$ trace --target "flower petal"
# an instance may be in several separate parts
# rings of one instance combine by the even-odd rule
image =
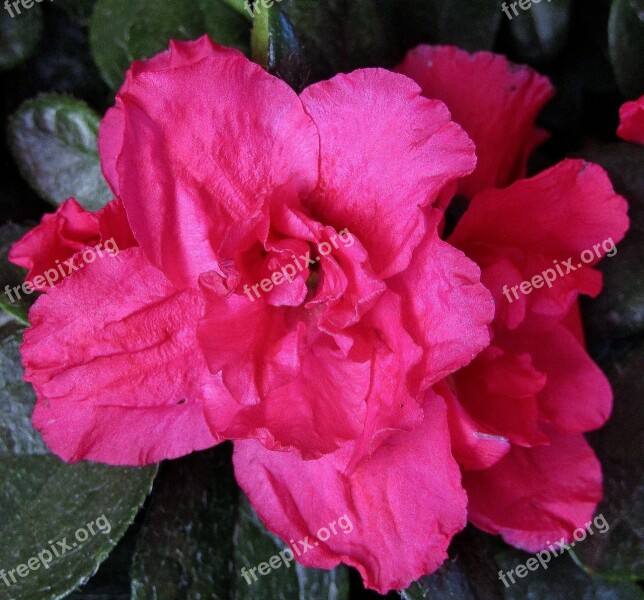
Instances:
[[[629,225],[626,201],[614,191],[606,172],[597,165],[580,160],[567,159],[534,177],[521,180],[502,190],[491,189],[480,193],[472,201],[448,241],[462,250],[485,270],[500,261],[510,261],[527,282],[550,268],[553,283],[545,286],[542,276],[539,288],[532,289],[526,297],[529,309],[540,314],[561,318],[569,312],[579,293],[596,295],[601,288],[601,276],[592,267],[599,259],[615,249],[614,245],[622,239]],[[515,302],[520,297],[518,287],[511,296],[509,288],[504,288],[505,299],[499,289],[492,290],[497,302]],[[581,264],[582,251],[593,255],[586,265]],[[488,278],[484,275],[484,280],[501,286],[498,275]],[[571,268],[563,264],[569,259]],[[512,325],[519,325],[514,318]]]
[[[488,468],[497,462],[510,450],[511,446],[507,438],[490,432],[489,429],[476,422],[465,410],[451,390],[444,384],[438,384],[436,388],[446,401],[448,409],[448,420],[451,438],[453,454],[462,469],[484,469]]]
[[[401,297],[403,304],[404,324],[414,340],[424,351],[424,363],[420,373],[421,387],[426,387],[440,380],[472,360],[490,341],[488,326],[494,316],[494,303],[488,290],[480,283],[480,268],[460,251],[442,240],[435,234],[426,236],[415,251],[408,269],[391,280],[390,287]]]
[[[530,552],[536,552],[563,538],[570,540],[574,530],[590,520],[596,507],[602,496],[602,480],[601,467],[592,450],[582,435],[552,434],[550,445],[531,448],[514,447],[506,456],[489,469],[464,472],[463,483],[468,495],[468,519],[476,526],[489,533],[501,535],[506,542]]]
[[[644,144],[644,95],[636,100],[624,103],[621,107],[619,113],[620,119],[620,123],[617,131],[617,135],[624,140],[642,144]]]
[[[342,562],[357,568],[367,586],[383,594],[392,589],[403,589],[412,581],[435,570],[447,557],[446,550],[452,536],[465,526],[466,499],[461,487],[458,468],[450,453],[445,404],[443,400],[432,392],[428,392],[424,422],[417,430],[392,435],[370,459],[360,464],[349,478],[335,467],[336,456],[328,456],[315,461],[303,461],[292,453],[268,451],[255,441],[235,442],[234,462],[236,477],[256,510],[269,529],[285,540],[310,538],[312,543],[320,529],[334,523],[337,533],[296,559],[305,565],[322,568],[331,568]],[[342,530],[335,525],[341,518],[352,526]]]
[[[473,145],[461,128],[451,121],[449,113],[442,103],[421,98],[418,86],[408,79],[396,74],[378,69],[366,69],[338,75],[330,80],[312,85],[301,94],[302,101],[318,127],[320,138],[320,179],[317,190],[304,203],[316,218],[340,230],[347,228],[368,251],[373,269],[379,277],[384,278],[403,270],[409,262],[413,250],[425,234],[425,223],[421,207],[433,204],[448,183],[471,172],[475,163]]]
[[[111,257],[105,257],[74,273],[48,294],[40,297],[30,312],[31,328],[25,333],[22,351],[26,380],[34,384],[39,398],[33,421],[52,450],[68,461],[87,459],[109,463],[139,465],[175,457],[216,444],[218,440],[212,430],[226,425],[236,406],[217,378],[209,374],[196,341],[196,325],[202,311],[202,299],[196,290],[177,291],[161,273],[147,262],[139,248],[131,248]],[[208,424],[205,415],[206,403],[218,405],[220,422]]]
[[[396,70],[410,77],[420,85],[424,96],[441,100],[446,104],[454,120],[462,126],[475,143],[478,162],[475,172],[459,183],[459,191],[470,197],[483,190],[492,187],[503,187],[525,174],[527,160],[533,149],[547,138],[547,134],[534,126],[536,116],[555,92],[548,79],[528,67],[511,64],[504,56],[484,52],[470,53],[451,46],[419,46],[409,52],[403,62]]]
[[[78,204],[74,199],[70,198],[65,202],[52,214],[45,214],[40,224],[32,229],[13,245],[8,258],[13,263],[29,270],[25,280],[34,286],[38,291],[45,291],[51,287],[46,284],[36,285],[33,280],[35,276],[42,276],[45,271],[49,269],[57,270],[57,261],[61,263],[70,258],[77,252],[100,241],[99,228],[97,215],[88,211]]]
[[[296,94],[283,81],[271,76],[239,52],[217,46],[205,37],[195,42],[172,42],[169,53],[150,61],[135,64],[101,127],[99,141],[106,175],[124,202],[133,232],[149,260],[179,286],[195,286],[200,273],[219,268],[228,257],[219,253],[229,234],[239,240],[243,231],[254,228],[266,202],[283,188],[290,194],[307,193],[316,185],[318,172],[318,134]]]
[[[459,401],[471,417],[486,427],[488,431],[508,438],[513,444],[530,446],[547,443],[548,438],[539,428],[539,410],[538,395],[545,386],[547,377],[532,364],[530,353],[517,351],[513,352],[508,350],[495,339],[492,345],[482,353],[469,365],[455,374],[456,389]],[[512,334],[516,337],[521,334]]]
[[[602,371],[592,360],[582,344],[561,324],[548,329],[540,320],[532,318],[526,326],[508,335],[497,337],[494,341],[513,353],[528,352],[536,369],[546,376],[545,386],[539,392],[537,397],[540,420],[548,423],[560,431],[568,433],[581,433],[601,427],[609,417],[612,405],[612,392],[610,384]],[[507,381],[507,375],[502,380]]]

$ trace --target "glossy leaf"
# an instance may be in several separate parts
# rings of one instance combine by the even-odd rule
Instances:
[[[644,55],[644,0],[613,0],[608,27],[610,57],[618,84],[623,94],[630,98],[636,98],[644,94],[644,70],[642,62]]]
[[[50,94],[26,101],[11,118],[8,129],[8,139],[12,153],[23,176],[40,196],[57,206],[72,196],[87,209],[97,210],[113,198],[101,173],[97,147],[97,132],[100,118],[84,103],[76,99]]]
[[[61,598],[90,577],[124,534],[147,496],[156,472],[156,467],[140,468],[117,468],[87,463],[70,465],[49,454],[30,422],[30,415],[34,402],[33,388],[23,382],[18,349],[21,333],[13,324],[5,324],[0,330],[0,376],[0,408],[2,412],[2,426],[0,430],[0,539],[7,541],[0,548],[0,568],[10,584],[0,583],[3,598],[26,600],[47,600]]]
[[[148,58],[166,49],[171,39],[191,40],[207,32],[217,43],[238,48],[248,54],[249,48],[249,21],[240,10],[240,5],[236,2],[236,9],[231,6],[232,0],[197,0],[187,3],[182,0],[139,0],[135,2],[128,0],[97,0],[90,27],[90,39],[95,60],[105,81],[115,90],[121,85],[126,70],[134,60]]]

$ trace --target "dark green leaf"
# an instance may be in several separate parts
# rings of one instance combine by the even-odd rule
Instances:
[[[3,598],[26,600],[46,600],[61,598],[90,577],[123,535],[149,492],[157,468],[117,468],[87,463],[68,465],[48,453],[35,432],[28,418],[35,400],[31,386],[21,382],[20,358],[18,352],[21,332],[9,323],[0,329],[2,389],[0,401],[3,411],[0,435],[0,539],[6,542],[0,547],[0,568],[10,584],[0,580]],[[40,555],[46,564],[32,560],[32,566],[20,567]],[[67,542],[70,548],[64,552],[58,542]],[[58,557],[51,550],[52,543],[60,552]]]
[[[236,582],[234,600],[278,600],[294,598],[336,600],[348,599],[348,571],[342,566],[332,570],[323,570],[306,568],[293,561],[287,568],[284,564],[263,576],[255,569],[251,577],[248,571],[269,560],[288,547],[279,538],[269,533],[252,508],[246,497],[242,496],[240,504],[235,539],[235,555],[234,559]],[[246,568],[248,582],[241,574],[241,568]]]
[[[551,600],[555,598],[559,600],[642,600],[644,596],[636,583],[627,581],[609,581],[596,577],[590,577],[576,565],[567,551],[565,554],[551,557],[546,570],[539,564],[535,571],[528,571],[522,579],[513,574],[514,584],[506,574],[507,588],[503,588],[505,600]],[[508,550],[496,556],[499,568],[506,572],[516,569],[518,565],[525,564],[533,555],[513,549]]]
[[[97,572],[89,581],[67,596],[67,600],[131,600],[131,585],[130,572],[136,543],[140,528],[139,517],[135,521],[108,557],[100,566]]]
[[[643,66],[644,52],[644,0],[613,0],[608,26],[610,57],[618,84],[621,90],[627,97],[636,98],[644,94],[644,70]]]
[[[134,60],[148,58],[166,49],[171,39],[191,40],[207,32],[217,43],[238,48],[247,53],[249,49],[249,23],[238,8],[231,8],[231,0],[197,0],[191,3],[180,0],[140,0],[136,2],[129,0],[97,0],[90,27],[90,39],[95,59],[106,82],[115,90],[121,85],[126,70]]]
[[[450,558],[433,574],[420,579],[400,594],[404,600],[477,600],[481,598],[488,600],[503,600],[502,585],[498,577],[498,567],[495,561],[495,554],[505,547],[499,539],[485,534],[470,526],[454,538],[450,547]]]
[[[23,372],[19,356],[19,346],[21,339],[19,326],[15,324],[6,324],[0,328],[0,460],[10,457],[26,455],[46,455],[48,452],[39,433],[34,429],[31,420],[31,414],[34,402],[34,394],[30,385],[23,383]],[[3,562],[2,567],[6,566]]]
[[[4,9],[0,15],[0,69],[9,69],[23,62],[33,54],[41,38],[43,26],[42,13],[40,7],[36,5],[29,9],[24,9],[19,3],[17,8],[10,6],[12,13]],[[21,10],[20,15],[15,12]]]
[[[28,295],[21,290],[13,290],[17,286],[21,286],[24,280],[25,270],[15,266],[8,262],[8,255],[12,245],[25,234],[28,228],[11,223],[0,226],[0,308],[24,325],[28,325],[28,310],[35,299],[36,293]]]
[[[444,44],[455,45],[469,51],[493,49],[502,18],[501,3],[496,0],[470,0],[465,4],[451,0],[386,0],[386,4],[389,8],[392,21],[397,25],[398,36],[402,41],[403,48],[407,49],[419,43]]]
[[[285,14],[276,4],[268,9],[260,11],[254,20],[251,38],[251,55],[254,60],[275,75],[288,83],[295,89],[299,91],[305,87],[310,69],[303,54],[301,46],[291,24]]]
[[[247,21],[252,22],[251,0],[223,0],[224,3],[235,10],[240,14],[244,16]]]
[[[288,600],[292,598],[338,600],[348,598],[348,572],[343,568],[327,571],[305,568],[295,563],[274,570],[262,577],[255,568],[256,581],[248,574],[249,584],[242,575],[241,569],[250,570],[284,549],[285,544],[267,531],[237,487],[232,470],[230,445],[224,444],[208,451],[197,453],[165,465],[150,502],[137,545],[132,574],[133,600],[196,600],[200,598],[215,600]]]
[[[574,550],[589,572],[625,580],[637,578],[644,579],[644,533],[641,520],[644,513],[644,466],[641,459],[641,450],[644,445],[644,430],[641,425],[641,399],[644,394],[644,380],[641,375],[644,362],[644,341],[623,346],[620,356],[603,365],[610,381],[615,395],[612,416],[604,428],[590,434],[589,438],[602,463],[604,475],[604,498],[597,511],[603,514],[610,527],[604,534],[591,536]]]
[[[361,67],[376,66],[392,66],[395,61],[394,42],[389,20],[389,14],[379,0],[355,0],[349,3],[342,0],[329,0],[322,2],[315,0],[283,0],[267,9],[260,0],[254,4],[255,21],[261,21],[261,34],[256,32],[255,36],[264,40],[263,50],[269,54],[269,58],[255,55],[258,61],[280,74],[297,89],[316,81],[331,77],[339,72],[347,72]]]
[[[56,8],[63,10],[69,17],[86,26],[89,22],[96,0],[56,0],[55,4]]]
[[[238,491],[233,477],[229,445],[188,456],[164,465],[150,502],[138,540],[132,571],[132,600],[172,600],[206,598],[213,600],[224,600],[230,597],[232,587],[231,576],[231,563]]]
[[[87,209],[96,210],[108,202],[112,196],[101,173],[97,147],[97,132],[100,118],[84,103],[75,99],[51,94],[26,101],[11,118],[8,129],[8,140],[13,154],[23,176],[43,198],[57,205],[72,196]]]
[[[487,535],[470,526],[454,538],[449,550],[450,557],[434,574],[422,578],[400,593],[403,600],[525,600],[551,600],[642,600],[641,592],[630,576],[622,577],[622,581],[611,581],[598,576],[592,577],[578,566],[568,553],[558,556],[551,556],[549,562],[544,555],[545,569],[539,563],[536,570],[529,571],[521,578],[516,575],[515,568],[536,555],[520,551],[504,544],[498,537]],[[604,534],[600,533],[601,526],[573,548],[574,553],[593,552],[596,544],[607,544],[610,530]],[[639,526],[633,522],[626,522],[623,528]],[[621,527],[617,520],[616,531]],[[503,579],[499,572],[504,571]],[[512,571],[511,578],[507,573]],[[614,546],[619,542],[616,538]]]
[[[534,3],[525,11],[518,8],[518,16],[508,9],[512,18],[509,23],[509,27],[513,50],[513,54],[520,62],[540,63],[548,61],[556,57],[562,48],[567,38],[571,6],[571,0],[541,0],[538,4]]]

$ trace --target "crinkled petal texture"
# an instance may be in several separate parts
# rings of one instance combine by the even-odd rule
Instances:
[[[17,265],[28,269],[26,280],[39,290],[46,290],[48,285],[35,285],[33,277],[42,276],[47,269],[58,270],[58,264],[62,264],[63,273],[67,271],[64,261],[72,257],[75,253],[99,242],[100,241],[99,228],[97,215],[87,211],[72,198],[65,202],[52,214],[46,214],[39,225],[32,229],[13,245],[9,255],[9,260]]]
[[[493,466],[484,470],[466,471],[463,476],[463,484],[468,494],[468,519],[476,526],[487,532],[501,535],[506,542],[530,552],[536,552],[563,538],[570,542],[574,530],[585,525],[591,518],[598,503],[602,498],[602,481],[601,466],[593,451],[582,435],[551,433],[549,444],[541,447],[531,448],[512,447],[509,453]]]
[[[118,200],[97,215],[98,237],[113,235],[126,250],[74,272],[34,305],[23,348],[27,379],[34,384],[39,398],[34,421],[53,450],[67,460],[93,459],[116,464],[142,464],[176,456],[229,439],[239,440],[236,467],[256,509],[279,535],[291,539],[322,516],[327,523],[349,510],[362,533],[330,539],[320,551],[319,565],[356,564],[370,585],[383,591],[404,585],[441,564],[451,536],[465,525],[465,500],[456,463],[451,456],[445,402],[429,386],[471,361],[487,345],[494,306],[477,266],[461,252],[438,238],[437,225],[459,179],[475,168],[474,145],[441,101],[424,98],[418,85],[402,75],[379,69],[361,70],[310,86],[301,96],[236,51],[222,48],[205,37],[195,42],[173,42],[168,52],[132,66],[112,108],[100,126],[99,143],[103,170]],[[507,442],[489,447],[490,457],[507,452]]]
[[[492,293],[497,305],[492,344],[471,363],[456,374],[452,380],[462,414],[454,414],[449,424],[458,443],[454,451],[465,472],[464,483],[469,499],[468,516],[473,523],[488,532],[501,534],[508,542],[530,551],[538,550],[561,538],[570,539],[575,528],[586,524],[602,494],[600,465],[581,434],[601,426],[610,414],[613,393],[605,376],[590,358],[584,346],[577,305],[579,293],[598,294],[602,280],[592,266],[605,255],[612,257],[628,226],[626,201],[615,193],[605,172],[600,167],[581,161],[567,160],[531,179],[521,180],[503,190],[486,190],[475,197],[449,240],[482,267],[482,278]],[[474,422],[480,435],[502,436],[510,442],[510,450],[502,455],[491,455],[488,446],[463,445],[459,436]],[[550,285],[536,285],[529,295],[511,296],[508,291],[548,269],[552,272]],[[556,263],[568,265],[557,272]]]
[[[491,290],[497,305],[497,320],[510,327],[516,327],[522,320],[515,312],[522,303],[521,315],[527,310],[539,315],[559,320],[568,313],[580,293],[597,295],[601,288],[601,274],[592,268],[602,256],[616,253],[615,244],[622,239],[628,227],[627,202],[614,191],[606,172],[600,166],[580,160],[566,160],[534,177],[521,180],[502,190],[488,190],[476,196],[448,241],[462,250],[482,267],[484,281],[495,284]],[[553,273],[550,285],[542,283],[527,295],[517,290],[517,295],[504,296],[503,285],[515,285],[513,281],[530,280],[547,269]]]
[[[24,235],[22,239],[14,244],[9,255],[9,260],[15,264],[28,269],[27,280],[39,291],[46,292],[51,286],[60,283],[65,276],[73,272],[72,265],[64,263],[79,253],[89,248],[99,248],[95,253],[101,258],[104,254],[112,254],[136,245],[136,241],[132,235],[122,203],[117,199],[113,200],[96,213],[88,212],[71,197],[52,214],[46,214],[39,225]],[[50,271],[46,279],[42,276],[46,271]],[[33,281],[38,277],[39,281]]]
[[[336,466],[344,461],[342,456],[328,455],[318,460],[303,461],[292,453],[269,451],[255,441],[235,442],[234,462],[237,479],[268,528],[286,540],[309,540],[314,547],[296,559],[309,567],[331,568],[342,562],[358,568],[367,587],[383,592],[407,587],[410,582],[436,569],[447,557],[446,550],[452,536],[463,528],[466,522],[466,497],[461,487],[459,469],[451,454],[445,402],[436,392],[428,391],[423,405],[424,417],[421,425],[412,432],[402,432],[390,437],[371,458],[358,466],[350,477]],[[333,532],[326,540],[327,533],[317,533],[324,527]]]
[[[420,207],[433,203],[448,183],[471,172],[475,164],[473,157],[474,147],[461,128],[452,121],[448,110],[441,102],[422,99],[418,86],[408,78],[381,70],[362,70],[313,85],[302,93],[302,102],[318,127],[320,138],[320,175],[317,188],[305,203],[314,216],[323,218],[338,229],[347,228],[360,239],[369,253],[375,273],[384,278],[399,272],[409,264],[411,253],[426,233],[425,221]],[[361,94],[360,89],[370,89],[370,94]]]
[[[34,384],[38,397],[33,421],[53,451],[69,462],[86,459],[116,464],[147,464],[212,446],[219,441],[205,418],[207,402],[216,401],[221,425],[235,407],[218,378],[210,375],[196,341],[196,323],[201,314],[203,300],[195,290],[177,290],[162,273],[148,263],[139,248],[132,248],[112,257],[97,261],[71,276],[36,302],[30,313],[31,328],[25,333],[22,351],[26,380]]]
[[[644,95],[636,100],[627,102],[621,106],[619,113],[620,123],[617,132],[618,136],[627,141],[644,144]]]
[[[268,74],[237,51],[220,47],[204,36],[192,44],[173,42],[169,51],[146,63],[135,63],[117,97],[116,106],[109,110],[99,131],[99,146],[104,172],[114,192],[122,198],[135,236],[149,260],[179,286],[195,285],[200,274],[213,269],[222,270],[227,256],[222,246],[239,244],[265,221],[264,207],[270,195],[284,187],[283,195],[309,192],[317,182],[318,139],[316,130],[297,96],[286,83]]]
[[[528,67],[512,64],[503,56],[485,52],[469,53],[452,46],[419,46],[410,51],[396,70],[410,77],[420,85],[426,97],[442,100],[451,112],[453,119],[463,127],[475,143],[478,162],[475,172],[459,182],[459,192],[469,197],[490,187],[504,187],[516,179],[524,176],[527,160],[533,149],[547,138],[546,132],[536,127],[534,122],[541,109],[554,94],[554,90],[548,79]]]

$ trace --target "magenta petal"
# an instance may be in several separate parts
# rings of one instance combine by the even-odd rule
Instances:
[[[360,70],[312,85],[301,94],[302,102],[318,128],[320,137],[320,179],[318,188],[305,204],[316,217],[339,230],[348,229],[368,251],[374,271],[379,277],[384,278],[399,272],[407,266],[413,250],[421,241],[426,229],[421,207],[432,204],[439,198],[441,191],[453,181],[471,172],[475,164],[473,145],[461,128],[451,121],[449,112],[441,102],[421,98],[419,86],[403,76],[379,69]]]
[[[472,469],[476,470],[488,468],[500,460],[510,450],[511,446],[507,438],[493,433],[488,428],[477,423],[466,411],[449,388],[441,383],[437,387],[448,405],[448,420],[452,444],[452,449],[454,456],[461,468],[467,470]]]
[[[538,395],[538,401],[540,418],[562,432],[573,433],[580,433],[599,428],[609,417],[612,405],[612,392],[609,381],[599,367],[595,364],[582,344],[564,326],[558,325],[548,330],[535,318],[529,325],[502,338],[501,344],[514,352],[528,352],[536,368],[546,376],[546,383]]]
[[[490,341],[488,326],[494,315],[494,304],[489,292],[480,282],[480,271],[476,264],[457,249],[439,239],[437,234],[425,236],[413,256],[409,268],[390,281],[391,288],[403,299],[404,324],[414,340],[424,351],[424,364],[419,376],[423,387],[428,387],[471,361]]]
[[[420,46],[410,51],[396,70],[410,77],[421,86],[424,96],[445,102],[454,120],[462,126],[475,143],[478,162],[475,172],[459,182],[459,191],[469,197],[489,187],[503,187],[525,174],[527,160],[533,149],[549,136],[535,126],[535,119],[545,104],[555,93],[547,78],[528,67],[510,63],[504,56],[485,52],[469,53],[452,46]]]
[[[207,404],[217,405],[220,422],[211,426],[225,427],[236,406],[217,378],[210,375],[196,341],[196,325],[202,310],[202,299],[196,290],[177,291],[159,271],[147,263],[140,249],[132,248],[110,257],[105,257],[74,273],[48,294],[40,297],[30,312],[31,327],[25,334],[22,349],[26,380],[34,384],[39,398],[33,421],[52,450],[68,461],[88,459],[114,464],[142,464],[179,456],[218,443],[205,416]]]
[[[317,184],[319,142],[316,129],[297,96],[283,81],[271,76],[238,52],[217,46],[204,37],[195,42],[174,42],[169,52],[148,62],[136,63],[102,125],[99,139],[104,172],[125,205],[133,232],[149,260],[176,284],[182,286],[194,286],[200,274],[218,267],[231,256],[219,254],[229,234],[239,239],[256,225],[255,220],[277,189],[288,188],[304,195]]]
[[[28,270],[26,281],[32,283],[37,290],[45,291],[50,288],[47,284],[41,286],[33,284],[33,277],[42,276],[47,269],[59,270],[57,265],[72,257],[75,253],[99,242],[100,238],[97,215],[86,210],[71,197],[52,214],[44,214],[40,224],[24,235],[22,239],[15,243],[10,251],[9,258],[11,262]],[[50,279],[55,273],[57,281],[62,279],[58,272],[51,274]],[[61,263],[62,273],[66,273],[68,269]]]
[[[644,144],[644,95],[636,100],[627,102],[621,106],[619,113],[620,119],[620,123],[617,131],[617,135],[624,140],[642,144]]]
[[[411,432],[404,432],[391,436],[370,459],[358,466],[351,476],[344,475],[335,466],[336,456],[329,456],[313,461],[303,461],[293,453],[268,451],[255,441],[235,442],[234,462],[237,479],[267,527],[286,541],[308,538],[313,542],[320,529],[341,520],[352,525],[345,533],[335,524],[337,533],[296,559],[306,566],[331,568],[342,562],[357,568],[367,586],[382,593],[407,587],[411,581],[435,570],[447,558],[446,550],[452,536],[464,527],[466,516],[466,498],[460,484],[460,472],[450,452],[445,403],[438,395],[428,392],[423,425]]]
[[[508,304],[525,302],[528,310],[553,319],[561,318],[568,313],[580,293],[595,295],[601,290],[601,274],[592,268],[607,252],[616,253],[615,246],[624,236],[629,224],[626,201],[616,193],[606,173],[600,166],[580,160],[567,159],[531,178],[519,180],[505,189],[489,189],[478,194],[472,201],[448,241],[465,252],[467,256],[482,266],[485,282],[496,287],[492,292],[500,308],[500,314],[510,327],[517,327],[519,318],[527,312],[522,306],[519,312],[504,315]],[[518,289],[510,290],[517,278],[516,270],[526,282],[540,275],[540,285],[524,295]],[[509,263],[517,270],[503,269],[507,279],[504,283],[498,271],[489,277],[485,271],[500,262]],[[543,275],[550,268],[551,285],[545,285]],[[582,266],[582,252],[588,263]],[[570,259],[571,270],[563,264]]]
[[[530,552],[536,552],[563,538],[570,540],[575,529],[590,520],[598,503],[602,497],[602,480],[601,467],[592,450],[582,435],[552,434],[550,445],[533,448],[514,447],[506,456],[489,469],[464,472],[463,483],[468,495],[468,518],[473,524],[489,533],[501,535],[506,542]]]

